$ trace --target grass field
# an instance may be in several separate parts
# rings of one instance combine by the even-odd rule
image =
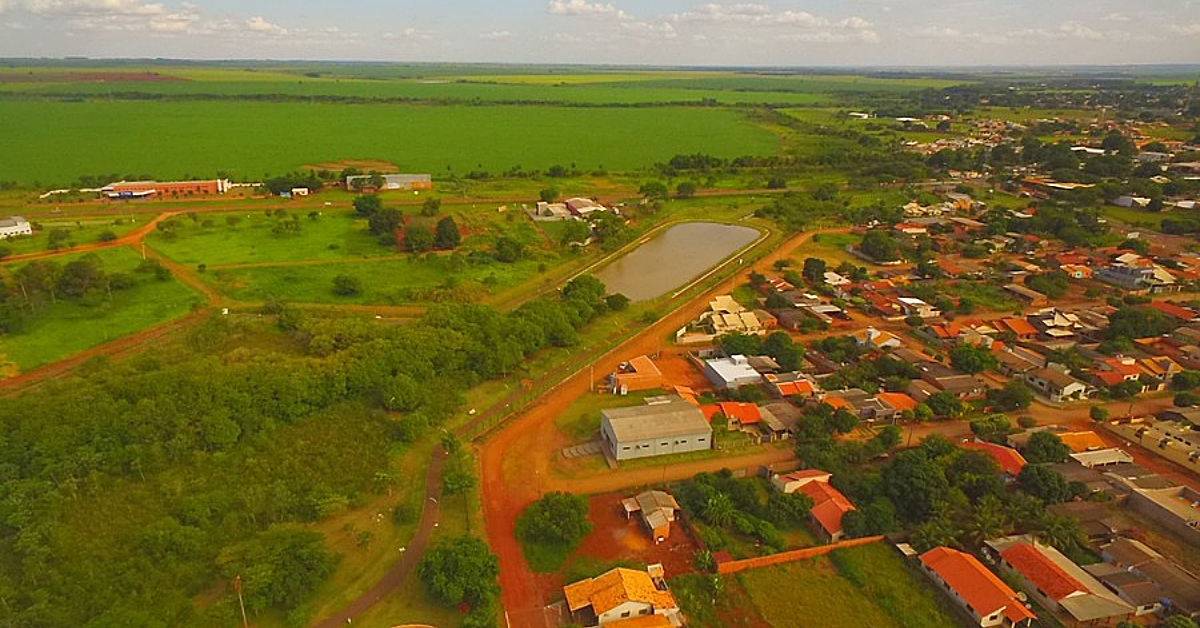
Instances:
[[[837,551],[827,556],[780,566],[748,571],[737,576],[760,613],[773,628],[798,628],[812,626],[827,628],[857,628],[863,626],[882,628],[958,628],[960,624],[948,604],[931,585],[906,567],[892,549],[882,543]],[[797,592],[793,595],[779,595],[780,590]]]
[[[4,336],[0,349],[0,363],[7,361],[14,363],[21,372],[63,358],[86,349],[133,333],[150,326],[186,315],[200,299],[196,293],[174,279],[162,282],[140,273],[137,285],[130,290],[114,293],[111,301],[103,300],[91,306],[61,300],[47,307],[31,319],[25,333]],[[142,260],[133,250],[118,248],[98,252],[107,273],[132,271]],[[58,264],[68,263],[71,257],[55,259]],[[11,269],[5,266],[0,272]]]
[[[153,219],[153,215],[137,215],[135,216],[63,218],[47,217],[29,217],[37,229],[32,236],[17,237],[0,240],[0,248],[6,249],[12,254],[23,254],[49,250],[50,234],[52,230],[64,229],[69,232],[68,246],[86,244],[98,242],[102,233],[109,232],[118,236],[128,233],[147,221]]]
[[[69,183],[82,174],[143,173],[162,178],[208,175],[223,171],[239,177],[257,178],[314,163],[352,159],[376,159],[394,162],[405,170],[443,174],[476,170],[502,171],[515,166],[543,169],[556,164],[587,169],[630,170],[665,160],[676,154],[700,152],[726,157],[775,154],[778,139],[743,118],[738,112],[714,108],[579,108],[492,106],[347,105],[240,102],[64,102],[0,101],[0,117],[6,121],[6,143],[15,149],[0,154],[0,171],[13,180]]]

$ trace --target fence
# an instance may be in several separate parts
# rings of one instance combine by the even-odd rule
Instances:
[[[717,564],[717,572],[722,575],[738,573],[746,570],[799,561],[826,554],[836,550],[865,545],[881,541],[884,536],[873,536],[853,539],[832,544],[783,552],[771,555],[740,560],[727,561]]]

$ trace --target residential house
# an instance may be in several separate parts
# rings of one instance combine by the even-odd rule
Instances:
[[[1069,401],[1087,399],[1093,391],[1090,387],[1061,370],[1053,368],[1042,368],[1024,375],[1024,380],[1040,394],[1052,402],[1059,403]]]
[[[1083,569],[1098,580],[1124,601],[1135,608],[1134,616],[1138,617],[1160,613],[1163,608],[1162,600],[1166,594],[1158,585],[1145,576],[1135,571],[1127,571],[1106,562],[1083,566]]]
[[[1104,358],[1095,361],[1095,366],[1087,371],[1099,386],[1111,387],[1126,382],[1137,382],[1143,374],[1142,370],[1138,367],[1135,358],[1120,357]],[[1142,385],[1138,392],[1146,392],[1146,387]]]
[[[789,439],[803,417],[803,411],[798,407],[786,401],[778,401],[765,404],[759,407],[761,421],[758,427],[764,438],[768,442],[774,442]]]
[[[617,370],[608,376],[607,381],[611,393],[624,395],[630,392],[656,389],[665,387],[665,381],[661,372],[649,357],[643,355],[634,358],[620,365]]]
[[[1182,287],[1170,272],[1149,260],[1132,253],[1120,255],[1113,263],[1093,273],[1096,279],[1118,286],[1132,292],[1155,294],[1181,291]]]
[[[1014,283],[1004,286],[1005,290],[1032,307],[1039,307],[1047,305],[1048,301],[1046,295],[1018,284]]]
[[[998,464],[1002,471],[1011,479],[1016,479],[1027,463],[1025,459],[1017,450],[997,444],[975,439],[975,440],[961,443],[960,446],[965,449],[984,452]]]
[[[637,513],[656,544],[665,541],[670,535],[670,524],[676,520],[676,513],[681,510],[679,505],[673,496],[665,492],[657,490],[650,490],[641,493],[632,498],[622,500],[622,507],[627,519]]]
[[[1126,502],[1129,507],[1169,529],[1193,545],[1200,545],[1200,493],[1189,487],[1176,486],[1162,489],[1133,489]]]
[[[996,626],[1029,626],[1036,617],[1025,605],[1014,591],[972,555],[946,547],[937,547],[923,554],[919,557],[923,571],[943,588],[957,604],[965,609],[975,625],[985,628]]]
[[[1152,301],[1147,307],[1159,311],[1185,323],[1191,322],[1197,318],[1197,313],[1191,310],[1167,301]]]
[[[1070,517],[1078,521],[1080,528],[1090,542],[1108,542],[1119,534],[1132,528],[1110,511],[1110,505],[1105,503],[1089,501],[1071,501],[1048,506],[1047,510],[1056,515]]]
[[[989,540],[985,543],[997,556],[1002,570],[1016,576],[1026,591],[1041,604],[1052,610],[1063,613],[1077,624],[1098,623],[1122,619],[1133,615],[1136,609],[1122,599],[1052,546],[1043,545],[1027,535]]]
[[[889,295],[877,292],[866,291],[858,295],[866,301],[877,314],[886,320],[902,320],[905,316],[903,312],[903,308],[897,299]]]
[[[910,396],[902,392],[878,392],[875,398],[890,409],[889,413],[893,419],[907,411],[912,412],[920,404]]]
[[[712,417],[718,413],[727,420],[727,428],[731,431],[741,430],[747,428],[757,431],[757,427],[762,419],[759,409],[754,403],[734,402],[722,402],[701,407],[701,411],[705,413],[707,418],[711,421]]]
[[[1083,466],[1089,468],[1103,467],[1123,463],[1133,463],[1133,458],[1128,453],[1120,449],[1114,448],[1107,448],[1069,454],[1069,457]]]
[[[566,200],[564,203],[569,211],[575,216],[585,220],[594,213],[607,211],[608,209],[593,199],[579,197],[575,197]]]
[[[855,509],[852,503],[839,491],[829,484],[830,474],[821,471],[810,469],[772,478],[772,482],[776,489],[786,493],[800,491],[809,497],[813,503],[810,513],[810,517],[816,526],[830,542],[840,541],[844,536],[842,517],[848,512]]]
[[[823,280],[826,285],[833,287],[845,286],[851,284],[851,280],[833,271],[828,271],[824,273]]]
[[[900,303],[902,311],[906,317],[916,316],[924,319],[937,317],[941,315],[941,311],[933,306],[918,298],[912,297],[900,297],[896,300]]]
[[[997,361],[997,368],[1003,374],[1011,378],[1022,377],[1045,366],[1045,363],[1032,360],[1022,353],[1017,352],[1007,347],[993,353]]]
[[[677,453],[708,450],[712,445],[712,427],[698,408],[677,395],[671,395],[641,406],[605,409],[601,411],[601,431],[602,441],[609,454],[617,461]]]
[[[996,327],[1002,332],[1012,333],[1018,341],[1030,341],[1036,339],[1039,330],[1025,319],[1009,317],[995,321]]]
[[[820,391],[819,386],[807,374],[796,372],[791,373],[770,374],[763,376],[767,383],[769,389],[776,397],[808,399],[817,395]]]
[[[852,336],[859,346],[875,350],[884,350],[899,347],[903,344],[900,338],[890,332],[879,330],[873,327],[868,328],[854,332]]]
[[[623,620],[645,616],[660,615],[674,624],[679,624],[680,607],[668,588],[660,565],[652,565],[645,572],[623,568],[614,569],[595,578],[590,578],[565,586],[563,590],[572,621],[586,628],[617,625]]]
[[[1195,620],[1200,618],[1200,579],[1195,574],[1172,561],[1164,559],[1158,559],[1139,566],[1137,570],[1151,580],[1163,590],[1164,613],[1184,615]]]
[[[942,364],[934,362],[927,362],[917,366],[921,373],[921,380],[931,385],[939,391],[949,393],[962,400],[980,399],[985,396],[987,387],[976,375],[962,374]],[[913,385],[910,385],[909,394],[919,401],[923,400],[919,392],[914,393]]]

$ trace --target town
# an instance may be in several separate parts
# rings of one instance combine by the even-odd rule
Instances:
[[[1137,78],[1065,74],[832,75],[736,70],[577,69],[336,64],[127,68],[89,62],[69,72],[25,62],[0,72],[0,110],[73,105],[98,120],[106,103],[92,88],[111,81],[105,98],[162,116],[191,104],[348,112],[379,117],[362,143],[294,147],[295,155],[221,153],[210,167],[203,137],[187,165],[150,167],[135,153],[97,167],[85,161],[88,145],[35,176],[1,162],[0,255],[0,491],[8,507],[0,520],[0,618],[13,625],[341,626],[593,628],[1081,626],[1194,628],[1200,617],[1200,198],[1200,132],[1195,73]],[[395,111],[481,125],[483,136],[446,137],[452,152],[479,147],[468,159],[402,141],[425,122],[395,122]],[[564,128],[588,130],[535,160],[531,141]],[[613,147],[625,124],[642,129],[644,140]],[[253,136],[257,118],[227,123]]]

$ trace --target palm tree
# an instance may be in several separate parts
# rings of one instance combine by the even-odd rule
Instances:
[[[725,526],[730,523],[736,509],[730,498],[725,493],[716,493],[709,498],[705,506],[703,514],[705,519],[713,525],[720,526]]]
[[[967,526],[967,531],[973,541],[980,545],[989,539],[1005,535],[1009,527],[1003,506],[999,499],[991,495],[986,495],[977,503],[972,516]]]

